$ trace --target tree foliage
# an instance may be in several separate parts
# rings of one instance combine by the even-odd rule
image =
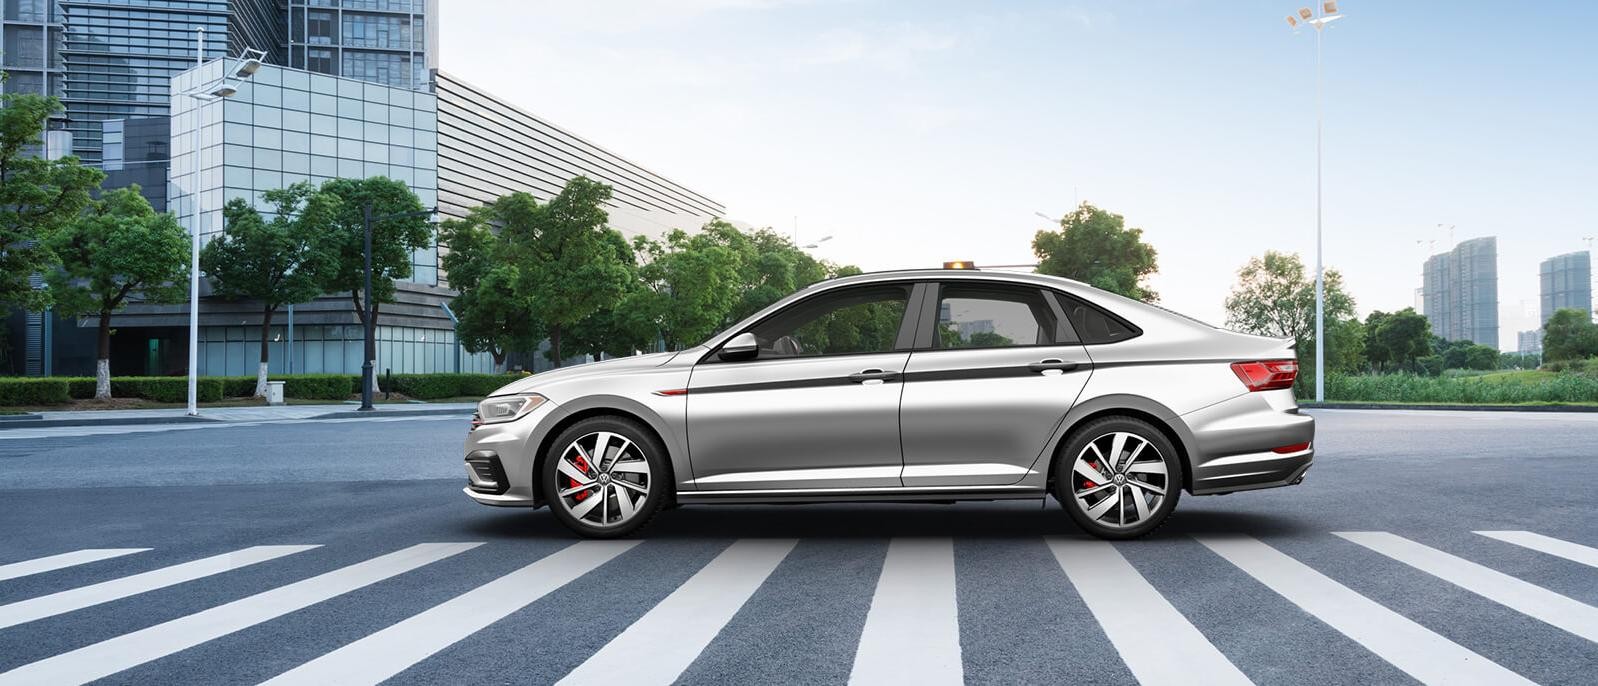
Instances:
[[[497,369],[503,369],[510,351],[535,348],[544,334],[542,325],[531,316],[531,295],[520,290],[520,267],[503,237],[493,232],[502,206],[496,202],[474,208],[466,219],[445,221],[440,229],[440,243],[450,248],[441,258],[441,265],[460,294],[450,305],[457,318],[456,334],[463,348],[472,353],[489,352]]]
[[[1036,272],[1074,279],[1104,290],[1147,302],[1158,301],[1158,295],[1143,284],[1144,279],[1157,270],[1157,254],[1154,248],[1142,240],[1142,229],[1136,228],[1126,229],[1124,217],[1083,202],[1079,207],[1061,218],[1059,231],[1039,231],[1033,239],[1033,250],[1040,262]]]
[[[109,399],[110,317],[136,295],[145,302],[171,302],[183,299],[189,270],[190,237],[170,214],[156,213],[136,186],[109,191],[92,203],[89,211],[48,237],[48,248],[60,259],[60,269],[48,276],[55,307],[64,315],[98,316],[97,399]]]
[[[49,160],[38,154],[45,126],[50,116],[62,110],[58,99],[32,94],[7,92],[0,95],[0,304],[10,304],[37,311],[50,305],[51,292],[32,288],[31,275],[49,273],[57,261],[49,249],[49,236],[75,221],[90,204],[92,191],[98,188],[105,176],[100,170],[82,166],[76,157],[70,156]]]
[[[1598,356],[1598,326],[1593,323],[1590,313],[1578,309],[1564,308],[1555,311],[1544,325],[1543,341],[1544,359],[1551,361],[1566,361]]]
[[[320,236],[316,244],[329,260],[328,268],[317,271],[320,290],[325,293],[348,293],[359,320],[363,325],[366,319],[362,301],[364,285],[364,212],[369,205],[374,218],[388,217],[373,222],[372,283],[375,302],[393,302],[396,280],[412,277],[412,253],[431,246],[432,230],[427,217],[418,215],[398,217],[392,215],[424,211],[421,202],[405,183],[384,177],[372,177],[364,179],[331,179],[320,185],[319,192],[332,197],[323,200],[329,204],[314,225]]]
[[[1298,255],[1268,251],[1261,257],[1252,258],[1238,273],[1238,282],[1225,302],[1228,326],[1242,332],[1295,339],[1301,354],[1313,340],[1315,329],[1315,284]],[[1334,269],[1327,269],[1324,274],[1324,319],[1329,322],[1350,318],[1354,313],[1354,300],[1344,289],[1340,273]]]
[[[748,263],[759,259],[759,254],[753,254],[749,239],[728,223],[715,219],[694,235],[673,229],[663,243],[640,237],[634,241],[642,263],[639,269],[640,288],[627,299],[624,307],[636,313],[659,334],[667,348],[675,350],[698,343],[719,330],[754,285],[743,278],[752,272]]]
[[[319,229],[331,223],[339,201],[335,196],[318,192],[310,183],[300,182],[286,188],[267,191],[263,198],[274,207],[275,216],[268,222],[245,200],[235,197],[224,206],[225,230],[205,246],[201,256],[201,269],[212,279],[216,294],[224,298],[256,300],[261,304],[262,314],[256,396],[265,396],[271,323],[275,313],[281,306],[309,301],[321,293],[318,280],[323,272],[333,268],[328,254],[319,248]]]
[[[1379,371],[1430,371],[1420,360],[1433,354],[1429,322],[1424,316],[1415,312],[1413,308],[1406,308],[1397,312],[1391,313],[1376,311],[1368,315],[1365,325],[1365,353],[1372,366]]]

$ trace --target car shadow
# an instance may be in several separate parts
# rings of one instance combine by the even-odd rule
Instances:
[[[1042,507],[1034,501],[1027,503],[961,503],[952,505],[888,504],[745,505],[688,506],[661,512],[635,537],[647,539],[764,538],[812,538],[853,539],[907,537],[944,537],[1006,539],[1085,535],[1058,506]],[[1208,510],[1183,511],[1179,509],[1167,523],[1147,538],[1151,540],[1183,539],[1193,534],[1235,533],[1261,537],[1288,537],[1318,533],[1324,529],[1300,515]],[[546,509],[534,510],[508,510],[466,520],[463,533],[486,538],[529,540],[577,538]]]

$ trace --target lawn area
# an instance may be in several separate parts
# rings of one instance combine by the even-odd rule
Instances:
[[[1326,397],[1329,402],[1358,402],[1404,404],[1462,404],[1499,405],[1598,404],[1598,377],[1581,373],[1528,370],[1512,370],[1470,374],[1452,373],[1439,377],[1426,377],[1409,374],[1363,375],[1330,375],[1327,380]]]

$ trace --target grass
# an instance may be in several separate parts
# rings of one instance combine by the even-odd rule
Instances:
[[[1326,386],[1326,399],[1332,402],[1364,402],[1396,404],[1525,405],[1571,404],[1576,405],[1598,404],[1598,376],[1566,372],[1560,373],[1531,370],[1514,370],[1467,375],[1454,374],[1437,377],[1425,377],[1408,374],[1366,375],[1329,375]]]

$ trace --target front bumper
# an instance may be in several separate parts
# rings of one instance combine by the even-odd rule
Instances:
[[[525,416],[510,422],[482,425],[469,433],[464,448],[467,483],[463,490],[466,495],[481,504],[508,507],[535,507],[541,504],[536,499],[533,484],[534,454],[543,437],[554,423],[552,419],[556,405],[551,401],[547,401]]]
[[[1290,390],[1246,394],[1188,414],[1182,418],[1192,432],[1193,444],[1190,456],[1192,493],[1196,495],[1218,494],[1297,484],[1314,461],[1314,418],[1298,412]],[[1281,447],[1308,446],[1286,452],[1277,452]]]

